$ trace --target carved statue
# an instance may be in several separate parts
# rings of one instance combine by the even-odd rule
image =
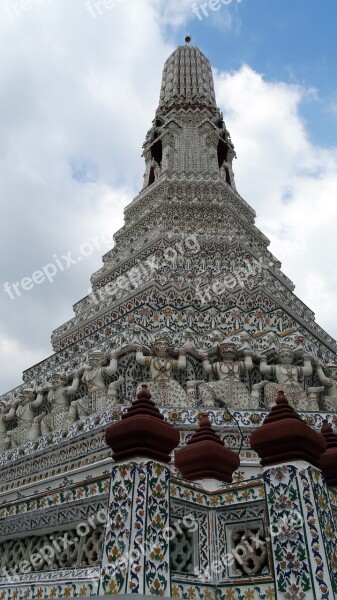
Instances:
[[[74,395],[75,395],[78,390],[81,376],[83,370],[79,370],[75,375],[71,386],[67,386],[67,375],[58,373],[53,374],[47,385],[38,390],[38,397],[47,391],[48,393],[47,398],[51,407],[49,413],[41,420],[41,431],[43,436],[54,430],[59,430],[68,424],[69,402],[69,398]]]
[[[304,367],[294,365],[294,352],[289,346],[283,345],[278,352],[278,357],[279,363],[274,365],[267,365],[266,359],[262,358],[260,365],[260,370],[263,375],[271,375],[276,378],[277,383],[267,382],[265,386],[265,401],[267,408],[271,408],[276,402],[278,392],[283,391],[290,405],[297,410],[305,411],[309,410],[308,399],[306,394],[303,388],[298,381],[298,377],[308,376],[312,375],[312,366],[310,357],[307,355],[303,355]]]
[[[151,163],[151,167],[153,167],[154,181],[157,181],[159,177],[161,174],[161,167],[159,163],[153,159],[152,159]]]
[[[331,364],[327,365],[326,368],[329,372],[329,376],[326,376],[320,363],[316,363],[316,372],[320,382],[323,384],[323,387],[313,388],[308,388],[308,392],[325,392],[322,402],[322,409],[331,412],[337,412],[337,365]]]
[[[0,452],[7,450],[10,446],[11,442],[10,436],[8,435],[7,428],[6,424],[10,421],[14,419],[15,415],[15,405],[10,406],[5,404],[4,402],[0,402]]]
[[[238,410],[248,408],[250,405],[249,393],[247,387],[241,380],[242,375],[247,371],[253,370],[252,352],[248,349],[244,351],[244,361],[235,360],[237,356],[237,348],[235,344],[231,343],[224,343],[219,346],[222,357],[222,361],[211,364],[207,354],[202,354],[204,371],[208,374],[212,373],[219,378],[217,381],[204,382],[199,387],[199,393],[203,406],[225,405]]]
[[[11,447],[17,447],[30,441],[34,441],[41,435],[40,424],[46,413],[44,412],[37,416],[35,416],[35,409],[41,406],[43,399],[42,393],[35,399],[35,389],[26,388],[26,389],[20,391],[17,401],[14,403],[15,415],[17,418],[17,426],[13,431],[8,431],[11,441]]]
[[[226,161],[223,161],[219,169],[220,174],[222,178],[226,181],[227,181],[227,176],[229,165]]]
[[[105,380],[109,376],[117,372],[118,364],[117,357],[119,351],[113,350],[110,355],[110,363],[108,367],[103,367],[104,357],[100,350],[93,350],[88,357],[88,363],[84,365],[81,370],[83,371],[82,381],[87,384],[88,395],[71,403],[69,414],[69,422],[75,421],[74,410],[76,406],[77,418],[82,419],[88,416],[108,409],[116,403],[116,399],[117,389],[123,381],[123,377],[109,386],[109,396],[107,393]]]
[[[176,360],[170,357],[172,350],[170,341],[168,337],[163,336],[157,338],[152,347],[153,351],[153,356],[144,356],[143,351],[141,347],[136,347],[136,359],[139,364],[150,367],[151,376],[152,378],[150,382],[143,382],[137,387],[137,392],[141,389],[141,385],[145,383],[148,387],[152,397],[151,399],[159,406],[169,406],[176,407],[187,406],[188,402],[186,393],[177,381],[171,378],[172,371],[178,369],[186,369],[186,351],[182,349],[179,354],[179,359]]]

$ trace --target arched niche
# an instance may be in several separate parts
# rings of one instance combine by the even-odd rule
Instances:
[[[157,139],[159,134],[155,131],[154,137],[155,141],[150,148],[151,152],[151,165],[149,174],[149,178],[148,185],[151,185],[156,179],[156,175],[155,171],[156,167],[155,162],[160,168],[162,161],[162,143],[161,139]]]
[[[219,169],[222,173],[223,177],[228,185],[232,185],[232,183],[228,166],[228,154],[229,150],[227,144],[222,140],[224,139],[219,139],[217,150],[218,163]]]

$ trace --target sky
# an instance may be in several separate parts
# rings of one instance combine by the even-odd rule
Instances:
[[[113,245],[112,236],[123,224],[123,209],[141,189],[144,167],[141,149],[158,103],[163,63],[188,33],[210,61],[214,70],[216,95],[238,155],[234,165],[238,191],[257,212],[257,226],[271,239],[270,249],[282,263],[283,271],[295,282],[297,295],[315,312],[317,322],[337,339],[337,276],[335,248],[337,229],[337,76],[336,36],[337,5],[335,0],[230,0],[198,2],[177,0],[0,0],[0,358],[0,394],[22,384],[22,371],[51,355],[50,332],[73,316],[72,306],[90,291],[90,275],[101,266],[101,256]],[[29,283],[34,272],[45,271],[44,282],[36,275],[33,287]]]

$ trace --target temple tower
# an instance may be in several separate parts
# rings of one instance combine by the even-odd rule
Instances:
[[[24,372],[22,385],[1,397],[0,444],[0,594],[2,600],[90,597],[133,594],[190,599],[254,600],[336,599],[337,533],[336,461],[337,343],[316,323],[314,313],[294,294],[294,285],[282,271],[280,262],[269,252],[269,239],[255,226],[255,212],[237,192],[234,176],[235,150],[221,112],[216,103],[211,65],[188,37],[165,62],[158,108],[143,145],[144,175],[140,192],[125,209],[125,224],[114,236],[114,247],[103,256],[103,266],[91,276],[92,292],[74,305],[74,316],[52,333],[53,355]]]

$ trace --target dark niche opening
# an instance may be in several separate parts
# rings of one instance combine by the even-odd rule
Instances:
[[[162,142],[161,140],[157,140],[151,147],[151,157],[160,165],[162,161]]]
[[[217,151],[218,161],[219,169],[223,163],[227,162],[228,152],[228,148],[224,141],[220,139],[218,145]]]
[[[221,169],[223,173],[222,173],[225,180],[227,184],[231,185],[231,180],[229,170],[227,165],[228,153],[228,147],[221,138],[218,144],[217,152],[219,169]],[[222,169],[220,168],[223,167]]]
[[[162,158],[162,142],[159,138],[151,147],[151,162],[156,161],[154,162],[158,164],[157,165],[161,166]],[[151,185],[156,180],[155,169],[155,165],[152,164],[150,170],[149,177],[149,181],[148,185]],[[154,139],[159,136],[156,132],[154,135]]]

